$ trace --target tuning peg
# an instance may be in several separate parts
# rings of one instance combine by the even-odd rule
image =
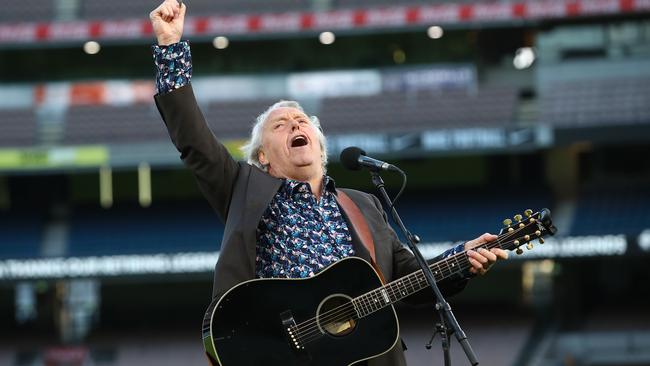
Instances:
[[[508,230],[508,232],[512,232],[515,230],[511,227],[509,227]]]
[[[528,242],[526,246],[528,250],[532,250],[533,248],[533,244],[530,242]]]
[[[524,238],[526,241],[530,241],[530,235],[525,235]]]
[[[530,209],[526,209],[524,212],[524,214],[526,217],[530,217],[533,213],[534,212]]]
[[[525,224],[523,223],[519,223],[518,227],[519,225],[519,228],[524,228],[525,226]]]
[[[540,230],[536,230],[535,233],[536,236],[541,237],[541,232]]]
[[[539,244],[544,244],[544,242],[545,242],[543,238],[540,237],[538,240]]]
[[[517,222],[521,222],[522,218],[522,215],[518,214],[514,216],[515,221]]]
[[[506,227],[511,225],[512,224],[512,220],[508,218],[508,219],[503,220],[503,225],[506,226]]]
[[[519,255],[523,254],[523,250],[521,248],[517,248],[516,250],[516,254]]]

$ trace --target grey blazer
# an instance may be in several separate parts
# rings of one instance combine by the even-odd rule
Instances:
[[[256,229],[265,210],[282,184],[282,180],[271,176],[258,168],[247,163],[235,161],[224,146],[214,137],[197,105],[191,85],[187,85],[168,93],[156,95],[154,99],[174,144],[180,153],[181,159],[194,175],[202,193],[225,224],[225,229],[219,259],[215,267],[213,293],[213,298],[219,297],[234,285],[255,277]],[[376,262],[388,282],[401,277],[418,269],[417,263],[411,252],[403,247],[394,231],[388,224],[380,203],[375,196],[355,190],[344,189],[350,198],[357,204],[366,219],[376,247]],[[402,348],[403,344],[398,343],[390,352],[368,361],[368,366],[389,366],[406,365]],[[342,212],[348,224],[353,238],[352,244],[357,256],[369,261],[371,257],[350,224],[346,214]],[[456,280],[441,284],[441,289],[447,296],[459,291],[465,286],[466,280]],[[414,302],[432,302],[432,296],[426,295],[412,297]]]

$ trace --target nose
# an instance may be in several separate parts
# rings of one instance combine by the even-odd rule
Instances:
[[[291,126],[291,130],[292,132],[298,129],[299,129],[300,125],[298,121],[294,119],[292,119],[290,120]]]

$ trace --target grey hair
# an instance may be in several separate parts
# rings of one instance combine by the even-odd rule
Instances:
[[[287,107],[294,108],[306,114],[301,105],[295,101],[281,100],[272,105],[265,111],[256,118],[251,133],[250,139],[241,148],[248,163],[258,167],[264,171],[268,171],[268,166],[262,164],[259,160],[259,153],[262,147],[262,143],[263,127],[270,114],[277,109]],[[321,148],[321,162],[323,169],[325,174],[328,160],[327,151],[327,142],[322,130],[318,117],[314,116],[309,116],[310,123],[314,126]]]

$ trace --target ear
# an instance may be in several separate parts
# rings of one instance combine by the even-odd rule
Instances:
[[[266,158],[264,151],[260,150],[258,153],[258,161],[263,165],[268,165],[268,161]]]

